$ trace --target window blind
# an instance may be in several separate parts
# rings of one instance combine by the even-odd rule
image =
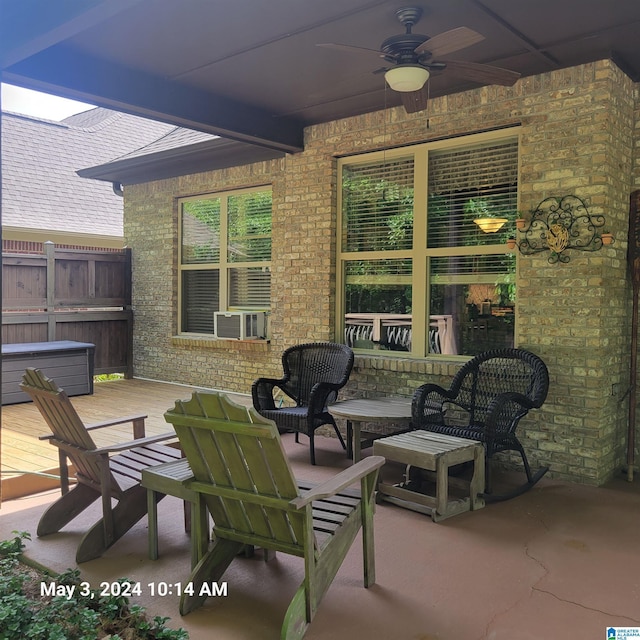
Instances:
[[[269,270],[258,267],[248,267],[246,268],[231,268],[229,271],[229,281],[230,285],[229,296],[229,303],[231,307],[266,308],[270,308],[271,274]]]
[[[344,166],[342,180],[342,189],[343,232],[342,243],[344,251],[382,251],[407,249],[412,247],[414,187],[414,161],[412,157],[390,161]]]
[[[514,253],[509,254],[470,256],[455,256],[435,257],[430,259],[430,273],[432,282],[446,284],[475,283],[497,283],[501,281],[509,274],[515,273],[516,257]]]
[[[219,270],[189,270],[182,272],[182,331],[200,333],[213,333],[214,326],[213,321],[213,313],[219,310]]]
[[[427,247],[432,248],[495,244],[503,243],[508,235],[513,235],[517,204],[518,145],[517,138],[506,141],[481,144],[456,150],[433,151],[429,153],[428,205],[427,220]],[[486,233],[473,221],[482,218],[503,218],[508,221],[496,232]]]
[[[221,202],[219,198],[187,201],[182,203],[181,247],[181,264],[216,263],[220,261],[220,218]]]
[[[261,192],[230,196],[228,200],[228,262],[244,262],[267,261],[271,260],[271,237],[272,207],[271,192]]]

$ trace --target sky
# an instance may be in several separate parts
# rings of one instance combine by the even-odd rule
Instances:
[[[94,107],[91,105],[7,84],[1,84],[2,93],[1,98],[2,110],[58,121],[75,114]]]

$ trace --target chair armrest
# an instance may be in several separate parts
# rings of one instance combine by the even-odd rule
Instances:
[[[339,391],[344,385],[338,383],[318,382],[313,386],[309,395],[308,405],[309,407],[309,415],[311,416],[319,414],[323,412],[328,404],[332,404],[337,398]]]
[[[417,428],[426,423],[442,423],[444,414],[443,407],[444,403],[448,401],[454,402],[456,398],[457,394],[436,384],[428,383],[417,388],[414,393],[412,399],[412,427]]]
[[[273,391],[274,387],[280,387],[286,383],[286,378],[277,379],[273,378],[257,378],[252,384],[252,399],[254,408],[258,411],[263,410],[272,410],[276,409],[275,402],[273,396]]]
[[[485,424],[485,429],[488,434],[505,433],[510,433],[514,431],[519,421],[529,410],[538,407],[528,397],[520,393],[514,392],[506,392],[498,395],[492,400],[488,408]]]
[[[314,487],[301,496],[289,502],[294,508],[301,509],[315,500],[319,500],[336,494],[343,489],[351,485],[365,477],[373,473],[377,473],[379,469],[385,462],[385,458],[381,456],[369,456],[352,466],[344,470],[328,480]]]
[[[177,434],[173,431],[156,435],[115,444],[97,448],[95,450],[85,451],[86,455],[101,455],[105,453],[112,453],[129,450],[134,448],[169,440],[173,439],[177,439]]]
[[[141,420],[145,420],[148,416],[147,414],[139,414],[110,420],[101,421],[87,425],[86,426],[87,431],[125,423],[130,422]]]
[[[116,425],[123,424],[130,422],[133,424],[134,435],[135,439],[144,437],[145,433],[144,424],[144,420],[149,416],[146,414],[136,414],[130,416],[107,420],[86,425],[85,428],[88,431]],[[47,440],[55,438],[54,434],[47,434],[39,436],[39,440]]]
[[[144,421],[148,416],[143,413],[121,418],[116,418],[112,420],[105,420],[102,422],[95,422],[85,427],[87,431],[91,431],[93,429],[101,429],[104,427],[111,427],[120,424],[124,424],[128,422],[133,423],[133,434],[135,438],[144,437]],[[38,436],[38,440],[50,440],[56,437],[53,433],[45,433],[44,435]]]

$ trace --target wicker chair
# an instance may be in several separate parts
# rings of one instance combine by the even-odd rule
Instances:
[[[526,454],[516,434],[519,421],[532,409],[539,408],[546,399],[549,383],[547,367],[539,357],[525,350],[507,348],[487,351],[478,355],[466,363],[454,377],[448,390],[434,384],[424,384],[415,391],[412,402],[412,426],[418,429],[480,441],[484,444],[486,452],[486,471],[485,500],[492,501],[510,498],[529,490],[546,473],[548,467],[541,468],[536,474],[532,473]],[[527,479],[526,483],[505,495],[492,495],[490,464],[494,454],[507,450],[517,451],[522,458]]]
[[[330,343],[308,343],[293,346],[284,351],[282,357],[283,377],[279,379],[261,378],[255,380],[252,386],[253,406],[261,415],[274,421],[281,432],[292,431],[296,433],[296,442],[299,442],[299,432],[309,436],[311,464],[315,465],[314,431],[324,424],[332,425],[343,447],[346,448],[344,440],[332,416],[327,410],[327,406],[336,400],[340,389],[346,385],[353,367],[354,355],[352,349],[345,345]],[[295,402],[295,406],[276,406],[274,395],[276,388]]]

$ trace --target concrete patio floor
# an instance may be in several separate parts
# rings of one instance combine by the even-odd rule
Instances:
[[[309,640],[555,640],[604,639],[607,626],[640,627],[640,482],[629,483],[622,477],[599,489],[544,479],[525,495],[434,524],[427,516],[388,504],[378,505],[375,518],[377,584],[369,589],[362,588],[362,556],[359,544],[354,545],[323,601],[305,637]],[[147,558],[147,523],[144,519],[100,559],[80,565],[83,576],[95,586],[124,576],[141,583],[143,595],[139,600],[151,615],[170,616],[169,626],[186,628],[192,640],[246,640],[278,638],[284,612],[303,575],[301,560],[280,554],[268,564],[257,554],[253,559],[237,558],[225,575],[228,597],[210,598],[201,609],[183,618],[178,613],[177,596],[152,597],[148,583],[188,581],[190,562],[189,537],[184,533],[181,503],[167,496],[160,504],[160,558],[154,562]],[[98,505],[57,534],[28,543],[27,556],[58,572],[74,565],[75,548],[84,529],[99,517]],[[349,464],[334,438],[317,438],[318,467],[309,467],[307,443],[295,444],[291,433],[282,437],[297,476],[318,482]],[[53,491],[2,503],[0,518],[0,534],[4,539],[14,530],[35,532],[40,513],[58,494]],[[383,470],[387,478],[399,477],[403,469],[388,466]]]

